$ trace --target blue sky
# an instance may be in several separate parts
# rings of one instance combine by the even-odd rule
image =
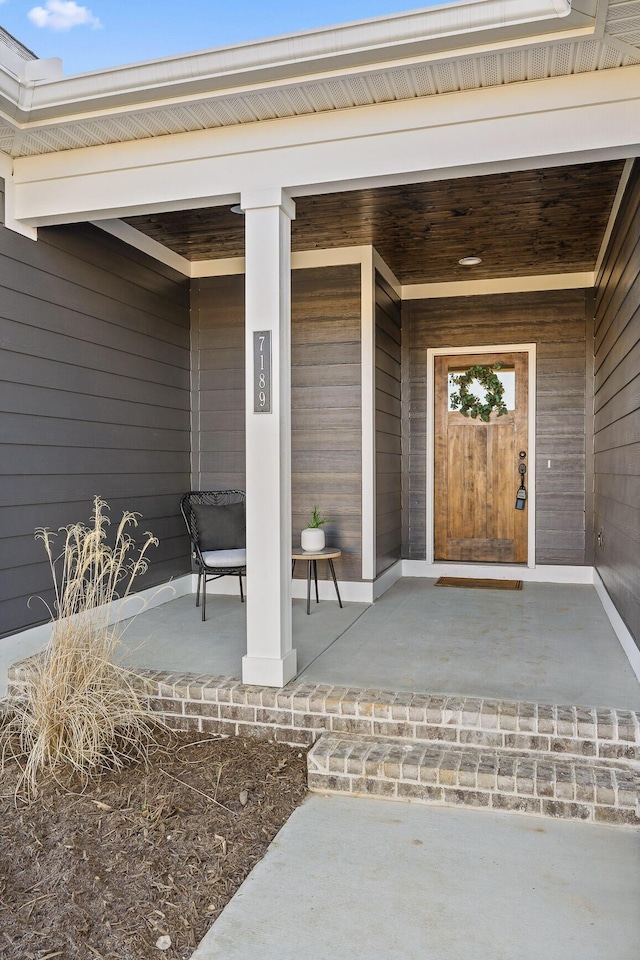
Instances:
[[[40,57],[61,56],[65,75],[153,58],[182,53],[401,11],[436,5],[432,0],[412,4],[411,0],[351,0],[315,2],[284,0],[156,0],[0,0],[0,24]]]

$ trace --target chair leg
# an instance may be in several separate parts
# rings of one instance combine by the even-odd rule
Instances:
[[[244,603],[243,584],[242,583],[242,574],[239,574],[240,597],[242,602]]]
[[[206,574],[204,574],[203,580],[202,603],[202,621],[204,622],[206,618],[206,603],[207,581]]]
[[[203,569],[199,568],[198,575],[197,587],[196,602],[196,607],[200,606],[200,592],[201,586],[202,570]]]

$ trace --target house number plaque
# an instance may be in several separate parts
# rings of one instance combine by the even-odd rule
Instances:
[[[271,330],[254,332],[254,413],[271,413]]]

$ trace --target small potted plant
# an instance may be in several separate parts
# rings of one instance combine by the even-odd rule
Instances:
[[[324,518],[320,516],[317,506],[314,506],[309,524],[301,533],[301,546],[304,551],[316,553],[322,550],[325,546],[325,533],[322,527],[326,523],[331,522],[329,518]]]

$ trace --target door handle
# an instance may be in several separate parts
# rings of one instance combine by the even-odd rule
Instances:
[[[516,495],[515,510],[524,510],[527,497],[527,493],[524,482],[524,478],[527,470],[525,463],[521,462],[518,466],[518,470],[520,477],[520,485],[517,491]],[[520,456],[524,453],[521,451]]]

